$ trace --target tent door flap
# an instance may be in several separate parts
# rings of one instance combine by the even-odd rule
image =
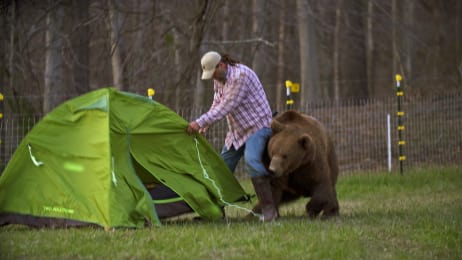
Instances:
[[[148,190],[151,195],[158,217],[161,219],[178,216],[183,214],[188,213],[194,212],[192,208],[184,201],[182,197],[181,197],[168,187],[164,185],[157,185],[157,186]]]

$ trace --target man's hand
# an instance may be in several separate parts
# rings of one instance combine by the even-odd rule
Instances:
[[[210,126],[205,126],[207,127],[200,128],[199,131],[200,134],[204,134],[208,131],[209,127]]]
[[[197,122],[193,121],[194,122],[190,122],[187,128],[187,133],[190,134],[194,134],[198,132],[199,132],[200,128],[199,124]]]
[[[192,134],[197,133],[204,134],[208,131],[209,127],[210,126],[206,126],[202,128],[201,129],[197,122],[193,121],[194,122],[190,122],[187,129],[188,134]]]

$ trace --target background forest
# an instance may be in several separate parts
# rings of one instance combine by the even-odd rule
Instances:
[[[228,54],[253,68],[260,77],[274,110],[281,110],[285,104],[285,79],[301,83],[301,92],[295,96],[297,105],[323,100],[335,101],[356,98],[376,98],[394,95],[394,73],[402,73],[408,94],[423,96],[460,89],[462,78],[462,0],[291,0],[287,1],[271,0],[131,0],[55,0],[1,0],[0,5],[1,10],[0,33],[0,86],[5,98],[4,109],[6,116],[14,114],[39,114],[46,113],[65,100],[101,87],[114,86],[119,89],[146,95],[147,88],[155,88],[155,99],[175,110],[208,106],[212,98],[211,82],[200,81],[200,56],[211,49]]]

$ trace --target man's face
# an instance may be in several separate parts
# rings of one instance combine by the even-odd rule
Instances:
[[[213,75],[213,79],[214,79],[221,82],[225,82],[226,80],[227,66],[225,63],[221,62],[219,62],[217,66]]]

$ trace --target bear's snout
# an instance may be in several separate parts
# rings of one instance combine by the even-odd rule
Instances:
[[[269,170],[277,177],[278,177],[282,176],[284,172],[283,170],[282,163],[282,159],[281,157],[273,156],[271,159],[270,165],[269,166]]]

